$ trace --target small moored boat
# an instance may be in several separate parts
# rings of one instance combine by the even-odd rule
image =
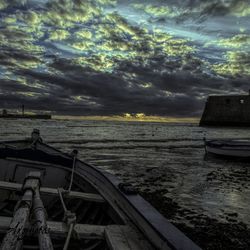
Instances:
[[[224,139],[220,140],[205,140],[205,146],[206,152],[214,154],[220,156],[228,157],[232,157],[250,159],[250,140],[233,139],[229,140]]]
[[[169,222],[156,210],[137,193],[133,186],[121,182],[112,175],[79,160],[75,149],[71,154],[66,154],[42,142],[38,130],[34,130],[31,139],[15,141],[0,142],[0,245],[0,250],[35,249],[50,250],[54,249],[95,250],[112,250],[187,249],[194,250],[201,249]]]

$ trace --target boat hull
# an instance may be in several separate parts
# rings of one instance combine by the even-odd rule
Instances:
[[[205,148],[207,153],[210,153],[219,156],[234,158],[239,158],[250,159],[250,141],[244,140],[213,140],[209,141],[205,141]]]
[[[130,235],[126,241],[137,242],[135,246],[129,249],[135,250],[144,249],[159,249],[163,250],[176,249],[196,250],[201,249],[169,222],[155,209],[137,193],[132,190],[130,186],[122,185],[123,183],[114,176],[102,170],[77,159],[75,163],[74,179],[73,186],[79,188],[75,191],[87,192],[87,201],[85,193],[85,201],[81,204],[76,201],[67,204],[70,209],[78,211],[77,216],[77,222],[87,226],[91,222],[94,226],[99,225],[102,229],[105,235],[104,239],[97,241],[97,248],[94,241],[81,241],[81,246],[91,244],[91,248],[86,249],[128,249],[126,247],[115,248],[109,244],[121,244],[117,240],[117,235],[116,230],[121,229],[121,233],[122,237]],[[42,184],[49,188],[68,187],[72,168],[73,159],[71,155],[62,152],[42,142],[37,142],[35,146],[29,141],[17,141],[0,143],[0,182],[10,181],[14,185],[13,183],[23,183],[26,174],[35,170],[40,172],[43,175]],[[59,220],[64,215],[59,203],[54,199],[46,196],[44,199],[45,206],[48,210],[49,220]],[[10,197],[10,191],[6,193],[2,193],[1,197]],[[4,205],[5,201],[3,198],[2,200],[0,205]],[[55,201],[57,206],[50,206]],[[104,198],[104,202],[100,202],[100,198]],[[93,234],[87,234],[88,238]],[[109,242],[110,239],[117,242]],[[105,244],[107,238],[108,245]],[[43,188],[40,192],[44,192]]]

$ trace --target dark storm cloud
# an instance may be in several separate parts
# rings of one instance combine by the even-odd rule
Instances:
[[[174,7],[173,12],[176,12],[176,6],[178,10],[178,14],[176,13],[171,17],[179,23],[189,20],[193,20],[194,22],[201,23],[208,20],[210,18],[215,17],[223,17],[228,15],[232,17],[233,16],[242,17],[250,15],[249,10],[249,0],[174,0],[168,0],[163,2],[161,1],[156,1],[155,4],[159,6],[170,6]],[[160,22],[166,22],[165,17],[162,17],[157,20]],[[212,21],[214,20],[209,20]]]
[[[62,89],[64,93],[66,93],[69,95],[90,95],[94,97],[99,97],[103,95],[109,95],[116,96],[118,99],[123,97],[118,95],[120,95],[120,90],[123,91],[126,87],[127,83],[123,80],[114,75],[97,72],[90,68],[86,68],[73,64],[70,60],[62,59],[58,59],[53,62],[50,67],[61,72],[60,76],[56,74],[52,74],[35,72],[31,70],[20,71],[19,74],[32,77],[44,83],[44,81],[53,85],[56,85]]]
[[[230,0],[226,1],[189,1],[126,1],[128,6],[132,3],[144,3],[146,4],[133,9],[133,15],[127,12],[122,12],[121,0],[116,6],[113,1],[108,0],[90,1],[71,0],[27,1],[0,1],[1,14],[0,35],[0,96],[0,107],[16,107],[23,104],[34,109],[50,110],[57,114],[92,115],[111,115],[127,113],[144,113],[148,115],[190,116],[200,115],[207,96],[211,94],[228,94],[249,90],[249,54],[245,51],[248,45],[248,35],[243,36],[246,39],[242,42],[239,36],[230,40],[217,41],[217,31],[225,29],[220,35],[225,34],[228,27],[223,24],[214,30],[213,24],[204,28],[198,23],[195,30],[189,27],[185,30],[182,26],[170,26],[177,20],[190,20],[190,25],[198,21],[202,22],[206,19],[212,22],[218,17],[231,16],[246,16],[248,12],[242,12],[247,1]],[[109,7],[108,11],[115,10],[110,14],[105,12],[105,6]],[[136,23],[142,16],[146,16],[140,24]],[[176,13],[170,8],[177,5]],[[201,34],[201,29],[206,30],[206,34]],[[230,30],[229,34],[238,35]],[[226,24],[229,19],[223,19]],[[215,43],[209,44],[210,40]]]
[[[233,8],[234,8],[245,3],[249,3],[249,1],[247,0],[182,0],[180,1],[169,1],[173,4],[176,4],[180,6],[183,6],[191,8],[203,7],[207,7],[209,11],[208,12],[208,13],[221,14],[223,15],[233,10]]]
[[[41,61],[38,57],[31,55],[24,51],[20,50],[13,49],[6,47],[1,48],[4,50],[0,55],[0,65],[6,66],[17,67],[25,67],[26,63],[28,65],[35,63],[33,64],[37,64],[41,63]]]
[[[1,91],[7,93],[5,92],[10,92],[15,93],[20,91],[24,92],[28,92],[36,90],[36,88],[26,85],[20,84],[20,82],[14,80],[0,79],[0,89]]]
[[[247,7],[247,4],[249,4],[249,1],[247,0],[223,0],[217,1],[219,0],[216,1],[201,1],[201,4],[204,4],[204,8],[201,13],[201,15],[220,16],[226,15],[229,14],[234,14],[235,11],[239,11],[239,12],[244,10],[244,7]]]
[[[237,79],[229,79],[219,78],[213,75],[207,74],[202,71],[203,63],[199,59],[195,58],[187,57],[185,65],[179,61],[174,61],[176,62],[166,60],[164,57],[158,57],[151,60],[151,62],[148,66],[137,65],[130,62],[124,63],[120,66],[120,70],[125,72],[136,73],[137,75],[136,81],[140,80],[140,82],[151,82],[156,89],[162,91],[167,91],[176,94],[181,94],[194,97],[192,98],[199,98],[201,95],[206,96],[210,94],[220,94],[233,92],[237,92],[237,87],[244,91],[248,91],[249,85],[249,77],[244,77]],[[156,70],[159,69],[159,65],[161,65],[161,69],[165,69],[160,73]]]
[[[59,112],[63,113],[65,104],[65,100],[63,101],[59,99],[59,98],[55,100],[51,96],[45,97],[30,98],[29,96],[21,95],[15,94],[17,93],[1,94],[0,92],[0,104],[2,108],[11,109],[21,109],[21,105],[24,105],[27,109],[32,110],[37,110],[42,111],[40,110],[46,111]],[[71,109],[79,109],[79,107],[75,107],[74,106],[70,107],[67,108]]]
[[[193,116],[199,114],[202,110],[202,106],[208,94],[216,94],[229,93],[240,88],[244,90],[248,90],[248,83],[246,78],[239,81],[233,80],[232,81],[220,79],[207,75],[205,78],[199,67],[203,64],[195,59],[189,58],[184,66],[178,61],[174,64],[170,61],[166,61],[167,58],[161,57],[151,59],[149,65],[143,65],[143,62],[122,61],[116,71],[112,73],[98,72],[88,67],[84,67],[74,64],[72,60],[60,59],[55,59],[49,66],[52,72],[55,71],[60,73],[43,73],[28,69],[21,70],[17,72],[20,76],[24,76],[31,81],[37,81],[46,85],[51,89],[49,97],[45,98],[40,97],[32,102],[35,103],[34,107],[43,107],[54,111],[59,114],[92,115],[112,115],[116,114],[120,115],[127,112],[132,113],[144,113],[150,115]],[[90,106],[84,102],[74,102],[71,96],[83,96],[95,103]],[[136,74],[137,77],[125,81],[123,77],[125,73],[131,75]],[[148,88],[144,88],[142,84],[149,81],[152,85]],[[32,101],[22,100],[24,102],[31,106]],[[166,71],[159,73],[159,65]]]
[[[153,73],[153,65],[149,65],[146,68],[141,65],[135,65],[129,61],[120,65],[116,72],[111,74],[96,72],[91,69],[75,65],[69,60],[58,60],[49,65],[63,74],[59,75],[35,72],[31,70],[24,70],[18,73],[32,78],[36,80],[58,86],[58,91],[51,92],[50,98],[53,99],[53,110],[60,112],[63,104],[69,112],[77,114],[95,115],[101,113],[107,115],[139,112],[151,115],[179,115],[186,116],[195,115],[201,111],[201,105],[204,100],[199,100],[199,96],[201,92],[205,94],[210,93],[214,91],[216,93],[215,89],[223,89],[223,85],[227,84],[223,81],[211,84],[212,80],[205,82],[202,77],[199,78],[188,71],[187,72],[179,71],[175,73]],[[71,97],[77,95],[81,95],[90,97],[98,105],[91,108],[83,103],[79,104],[70,102]],[[122,76],[125,73],[137,74],[137,79],[132,79],[128,82],[124,80]],[[145,82],[152,82],[151,88],[145,88],[140,84]]]

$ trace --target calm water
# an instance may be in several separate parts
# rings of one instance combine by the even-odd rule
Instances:
[[[33,128],[39,128],[44,141],[59,149],[68,152],[75,148],[79,150],[81,159],[106,170],[116,175],[123,180],[131,182],[143,193],[157,194],[162,202],[170,199],[175,202],[182,211],[189,211],[197,215],[201,214],[210,218],[216,219],[220,222],[230,222],[230,214],[238,214],[234,216],[235,222],[243,222],[250,227],[250,215],[249,211],[250,197],[250,163],[244,163],[227,161],[210,157],[204,159],[203,137],[212,138],[250,138],[250,129],[234,128],[201,128],[196,125],[188,124],[149,123],[123,122],[79,121],[48,120],[44,121],[32,120],[1,120],[0,127],[0,140],[22,139],[29,136]],[[195,221],[186,213],[176,212],[171,220],[175,222],[180,221],[195,227]]]

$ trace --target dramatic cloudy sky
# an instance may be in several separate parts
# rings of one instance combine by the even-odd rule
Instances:
[[[14,109],[23,104],[30,109],[48,111],[60,115],[121,115],[125,113],[143,113],[147,115],[191,117],[200,115],[206,98],[210,94],[223,94],[244,93],[250,89],[250,0],[95,0],[0,0],[0,108]]]

